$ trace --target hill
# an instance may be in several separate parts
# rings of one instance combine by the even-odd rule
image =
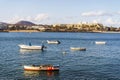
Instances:
[[[35,25],[35,24],[29,21],[20,21],[15,24],[17,25],[23,25],[30,26]]]
[[[0,22],[0,25],[8,25],[8,23],[2,22]]]

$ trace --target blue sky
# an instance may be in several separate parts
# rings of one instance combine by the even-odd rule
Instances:
[[[37,24],[52,24],[76,23],[86,23],[84,22],[93,23],[101,23],[107,26],[112,26],[119,27],[120,25],[120,4],[119,6],[120,0],[0,0],[0,22],[16,23],[18,21],[22,20],[26,20],[31,21]]]

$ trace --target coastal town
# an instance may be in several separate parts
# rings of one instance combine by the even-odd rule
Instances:
[[[54,24],[50,25],[36,24],[33,23],[28,21],[20,21],[14,24],[11,24],[0,22],[0,31],[3,32],[109,32],[107,31],[119,32],[120,30],[120,28],[119,27],[105,26],[103,24],[99,23],[89,23],[85,22],[87,23],[81,23],[83,22],[76,24]]]

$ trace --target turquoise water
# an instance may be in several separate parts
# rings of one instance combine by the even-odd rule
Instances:
[[[0,79],[7,80],[57,80],[120,80],[120,48],[119,50],[120,42],[120,34],[118,33],[59,33],[55,32],[55,33],[46,32],[42,32],[40,33],[0,33]],[[59,64],[60,66],[60,71],[58,72],[53,72],[39,71],[41,72],[25,71],[23,69],[23,65],[29,65],[32,64],[38,64],[36,65],[43,64]],[[32,51],[28,50],[23,50],[19,49],[18,44],[29,44],[30,41],[33,45],[42,45],[42,41],[47,48],[43,51],[37,50]],[[85,47],[87,51],[72,51],[71,52],[70,47]],[[46,40],[58,40],[62,43],[58,45],[52,44],[48,44],[47,45]],[[105,45],[96,45],[94,42],[96,41],[105,41],[108,43]]]

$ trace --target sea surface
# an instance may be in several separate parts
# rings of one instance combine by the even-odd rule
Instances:
[[[73,33],[65,32],[67,33],[59,32],[44,32],[24,33],[19,33],[16,32],[12,33],[0,33],[0,80],[120,80],[120,33]],[[58,71],[54,71],[50,72],[46,71],[38,71],[40,72],[34,71],[24,71],[23,66],[24,65],[31,65],[33,64],[37,65],[44,64],[49,64],[60,65],[60,70]],[[44,51],[38,50],[21,50],[18,45],[21,44],[29,44],[31,41],[32,45],[39,45],[43,44],[47,47]],[[71,52],[70,47],[85,47],[87,51],[72,51]],[[60,44],[47,44],[46,40],[58,40],[62,43]],[[106,45],[97,45],[96,46],[95,41],[106,41]]]

